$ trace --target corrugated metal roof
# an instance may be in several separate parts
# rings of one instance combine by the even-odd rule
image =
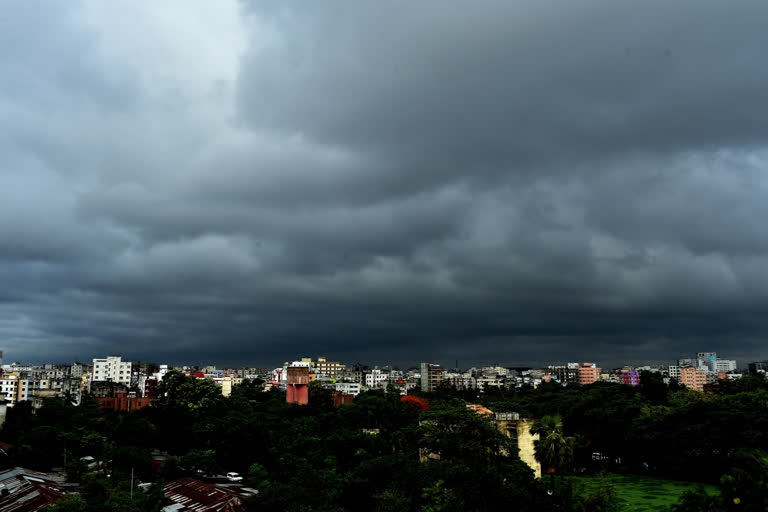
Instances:
[[[240,504],[240,500],[236,493],[231,490],[190,478],[184,478],[165,484],[164,491],[165,497],[175,503],[185,505],[177,510],[181,512],[191,511],[196,512],[237,512],[243,510]]]
[[[26,475],[24,471],[17,468],[0,474],[0,488],[9,494],[0,497],[0,512],[35,512],[59,500],[66,495],[56,482],[42,478]]]

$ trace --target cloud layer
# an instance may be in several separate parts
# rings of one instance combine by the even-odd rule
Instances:
[[[8,6],[0,17],[0,337],[7,359],[66,361],[119,353],[131,358],[161,361],[271,364],[305,354],[323,354],[348,361],[414,363],[421,359],[464,363],[539,364],[554,361],[665,361],[709,348],[742,361],[768,357],[762,342],[768,332],[768,234],[761,219],[768,216],[768,99],[768,70],[763,64],[768,3],[748,0],[729,5],[716,0],[543,2],[330,2],[276,6],[273,2],[79,2],[34,1]]]

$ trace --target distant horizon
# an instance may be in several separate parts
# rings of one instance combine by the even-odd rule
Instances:
[[[603,370],[613,370],[628,366],[638,367],[643,366],[655,367],[676,365],[677,359],[673,360],[627,361],[616,364],[604,365],[595,360],[557,360],[544,363],[522,364],[506,364],[491,362],[462,365],[459,360],[459,369],[464,370],[475,368],[498,366],[506,368],[520,368],[539,369],[571,363],[580,363],[587,362],[594,363]],[[209,366],[214,366],[218,369],[265,368],[269,370],[280,367],[284,362],[293,361],[298,361],[303,357],[312,357],[313,361],[319,356],[301,356],[275,364],[266,364],[199,362],[169,362],[145,358],[127,358],[118,354],[108,354],[112,356],[120,356],[125,362],[165,365],[172,367],[194,367],[203,368]],[[422,362],[439,364],[446,370],[451,370],[456,367],[452,364],[448,365],[439,359],[427,360],[420,360],[415,363],[400,364],[385,362],[366,363],[361,361],[349,362],[339,358],[325,357],[330,361],[337,361],[348,367],[358,364],[371,368],[378,367],[396,367],[402,370],[419,367]],[[91,364],[93,359],[109,357],[106,355],[86,359],[74,360],[66,362],[58,361],[28,360],[12,360],[3,359],[3,364],[41,365],[45,364],[64,365],[71,365],[77,362]],[[768,357],[744,361],[724,356],[718,353],[718,357],[729,360],[736,360],[738,369],[746,370],[749,363],[768,360]],[[682,355],[679,359],[692,358],[695,354],[686,357]]]

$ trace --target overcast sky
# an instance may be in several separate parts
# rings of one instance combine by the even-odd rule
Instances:
[[[666,362],[710,349],[743,363],[768,356],[768,65],[768,3],[764,0],[554,0],[341,2],[22,0],[4,2],[0,11],[0,345],[7,361],[73,361],[119,353],[128,358],[172,363],[269,364],[318,353],[347,362],[407,364],[427,360],[466,366],[483,363],[517,365],[590,360],[608,367],[626,362]]]

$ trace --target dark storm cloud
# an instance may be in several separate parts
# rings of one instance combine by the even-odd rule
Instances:
[[[606,2],[422,2],[287,4],[259,3],[124,3],[109,7],[88,0],[66,3],[29,2],[7,9],[0,19],[0,157],[0,336],[9,357],[39,360],[89,358],[115,352],[145,360],[273,363],[312,352],[357,361],[409,363],[422,359],[519,364],[584,359],[613,364],[626,360],[662,361],[709,348],[742,359],[762,356],[767,295],[765,213],[768,70],[762,65],[768,5],[757,1]]]

